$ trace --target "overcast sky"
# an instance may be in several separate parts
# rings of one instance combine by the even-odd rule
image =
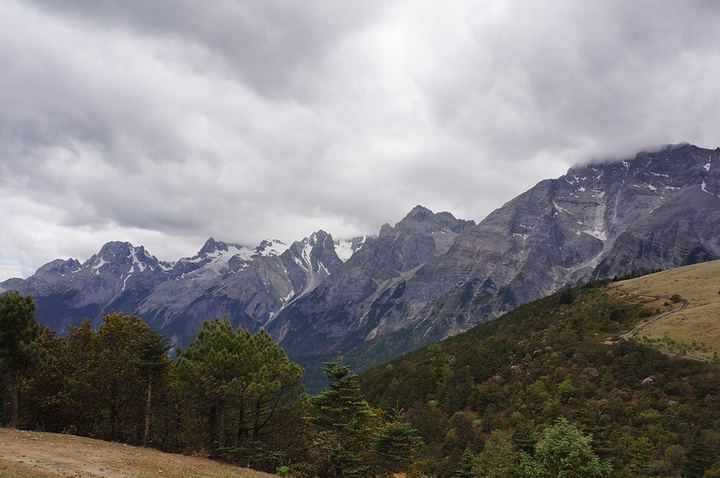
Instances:
[[[563,174],[571,165],[595,159],[631,157],[640,150],[683,141],[713,149],[720,144],[720,2],[712,0],[404,1],[134,0],[1,0],[0,13],[0,279],[27,275],[54,258],[86,260],[107,241],[120,240],[143,246],[160,259],[173,260],[196,253],[208,237],[253,246],[266,237],[290,243],[322,228],[338,238],[377,233],[383,222],[396,223],[416,204],[477,221],[538,181]]]

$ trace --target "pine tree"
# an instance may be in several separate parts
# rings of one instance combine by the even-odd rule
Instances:
[[[36,305],[30,296],[25,297],[16,291],[11,291],[0,297],[0,373],[6,374],[8,378],[12,404],[9,428],[17,428],[19,416],[19,392],[21,375],[26,372],[36,363],[39,356],[39,350],[36,343],[41,329],[34,316]]]
[[[88,379],[93,388],[94,401],[100,416],[107,416],[107,421],[99,432],[112,441],[137,441],[141,438],[140,425],[144,417],[143,409],[146,388],[143,378],[135,365],[137,361],[137,344],[150,330],[149,325],[136,316],[118,313],[110,313],[103,316],[103,323],[91,339],[90,359],[87,364],[89,374]]]
[[[190,411],[196,412],[199,417],[211,420],[214,424],[217,439],[214,444],[203,442],[202,446],[220,449],[247,463],[267,460],[278,455],[281,450],[266,450],[267,446],[278,447],[278,442],[272,443],[274,436],[284,429],[290,429],[302,419],[304,402],[303,368],[290,361],[285,353],[264,330],[253,336],[250,332],[241,329],[235,330],[227,319],[222,320],[217,318],[206,322],[188,349],[180,352],[175,369],[180,388],[187,398]],[[232,426],[237,431],[233,434],[229,433]]]
[[[694,433],[692,438],[686,450],[685,457],[681,466],[681,476],[684,478],[702,478],[706,471],[710,469],[717,459],[717,455],[714,449],[708,442],[707,434],[701,429],[697,429]]]
[[[153,329],[150,329],[145,335],[140,337],[135,345],[135,352],[137,357],[135,361],[135,365],[144,377],[147,382],[147,391],[145,409],[143,437],[143,445],[147,446],[149,438],[151,419],[153,383],[169,369],[170,363],[167,353],[170,347],[169,343],[169,339]]]
[[[238,404],[247,362],[244,356],[250,348],[250,334],[242,331],[236,333],[229,321],[217,319],[206,321],[196,337],[187,350],[180,351],[176,367],[176,373],[182,388],[196,408],[207,416],[214,415],[217,436],[216,447],[221,448],[225,447],[227,418],[230,410]]]
[[[376,456],[377,468],[383,472],[399,472],[406,468],[412,461],[419,448],[422,446],[422,440],[418,437],[417,432],[409,423],[402,421],[396,417],[381,427],[378,431],[375,437],[373,447]]]
[[[471,452],[469,448],[466,448],[461,458],[457,469],[454,475],[455,478],[474,478],[478,476],[475,471],[476,465],[476,459],[475,455]]]
[[[375,414],[366,401],[362,398],[357,378],[346,365],[342,364],[342,356],[336,361],[324,363],[324,372],[330,381],[328,387],[319,394],[311,398],[313,412],[309,420],[320,432],[325,459],[335,477],[365,474],[368,467],[362,460],[361,453],[369,447],[371,430],[370,423]]]
[[[515,470],[517,454],[512,441],[506,434],[499,430],[494,430],[486,442],[483,450],[478,457],[477,462],[477,468],[481,476],[489,478],[513,478]]]

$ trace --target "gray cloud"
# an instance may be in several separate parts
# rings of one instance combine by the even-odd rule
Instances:
[[[417,203],[477,220],[541,179],[562,174],[572,163],[633,154],[640,149],[681,141],[717,148],[720,110],[716,81],[720,68],[720,6],[706,1],[575,2],[570,0],[488,2],[352,2],[218,1],[208,5],[190,1],[126,2],[11,0],[0,5],[0,198],[3,202],[0,221],[13,226],[0,232],[0,278],[27,274],[55,257],[87,258],[107,240],[130,240],[166,260],[194,253],[208,236],[251,245],[272,236],[290,242],[322,227],[337,236],[376,232],[383,222],[396,222]]]

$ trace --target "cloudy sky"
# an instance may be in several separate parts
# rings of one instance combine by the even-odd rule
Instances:
[[[123,0],[1,0],[0,13],[0,278],[26,276],[51,259],[73,257],[85,261],[108,240],[130,241],[166,261],[195,254],[208,237],[253,246],[266,237],[291,242],[322,228],[338,238],[377,232],[383,222],[396,223],[417,203],[475,221],[542,179],[562,175],[571,165],[595,159],[631,157],[639,150],[683,141],[714,149],[720,145],[720,5],[714,0],[594,0],[357,1]]]

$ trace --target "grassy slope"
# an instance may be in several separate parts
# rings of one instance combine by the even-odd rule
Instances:
[[[91,477],[189,477],[261,478],[275,476],[223,464],[203,458],[164,453],[150,449],[61,434],[40,433],[0,428],[0,477],[52,477],[56,476]]]
[[[671,340],[675,342],[674,350],[685,349],[690,353],[712,359],[716,351],[720,356],[720,261],[713,261],[679,268],[620,282],[615,285],[631,292],[669,297],[677,293],[688,301],[686,309],[670,315],[654,323],[641,331],[637,336],[653,340],[666,350]],[[698,346],[693,346],[694,341]]]

